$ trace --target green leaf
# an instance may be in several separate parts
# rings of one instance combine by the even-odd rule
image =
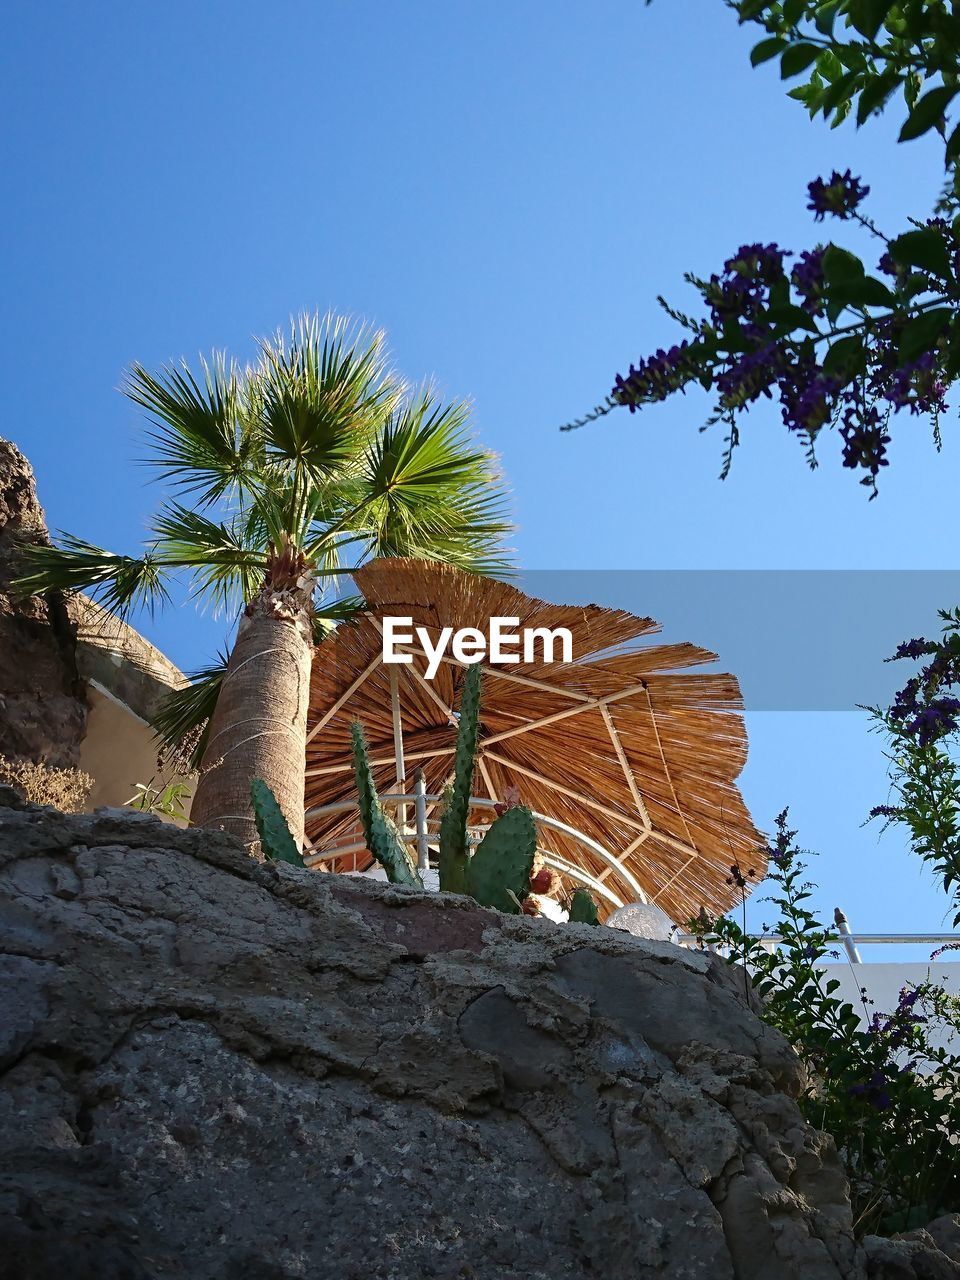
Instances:
[[[898,140],[902,142],[919,137],[941,121],[949,104],[959,91],[955,88],[938,87],[925,94],[916,104],[902,128]]]
[[[892,0],[850,0],[848,12],[851,25],[861,34],[872,40],[879,30],[892,6]]]
[[[832,82],[838,79],[843,73],[843,66],[836,54],[829,49],[825,49],[818,54],[817,61],[817,70],[826,80]]]
[[[819,329],[812,316],[801,307],[791,304],[783,306],[771,306],[768,310],[769,319],[788,332],[799,328],[812,333],[819,333]]]
[[[848,97],[842,100],[838,105],[834,114],[834,118],[831,124],[831,129],[837,129],[849,115],[851,110],[851,99]],[[823,115],[827,115],[826,109]]]
[[[898,352],[901,361],[911,361],[935,347],[940,336],[944,333],[954,316],[953,308],[943,307],[920,313],[908,322],[901,334]]]
[[[782,9],[784,22],[792,26],[802,17],[808,0],[783,0]]]
[[[860,299],[864,306],[892,306],[896,305],[896,299],[890,289],[881,281],[875,277],[866,277],[860,289]]]
[[[865,270],[862,261],[854,254],[831,243],[825,250],[823,261],[824,279],[828,286],[839,285],[847,286],[859,284],[865,276]]]
[[[888,70],[880,75],[873,76],[861,91],[857,111],[857,122],[858,126],[862,125],[872,113],[881,111],[883,107],[900,82],[900,78],[895,71]]]
[[[820,5],[815,14],[815,24],[819,32],[827,36],[831,36],[835,19],[841,5],[841,0],[829,0],[829,2]]]
[[[863,353],[862,340],[858,335],[840,338],[831,345],[823,362],[823,371],[832,376],[844,376],[852,372],[862,363]]]
[[[788,79],[804,70],[817,59],[820,51],[816,45],[801,42],[789,46],[781,56],[781,79]]]
[[[950,258],[942,236],[936,228],[923,228],[903,234],[891,243],[890,248],[891,255],[901,265],[907,267],[914,266],[930,272],[945,279],[952,279],[952,270]]]
[[[753,49],[751,53],[751,64],[755,67],[779,55],[787,46],[788,42],[782,38],[774,37],[759,42]]]

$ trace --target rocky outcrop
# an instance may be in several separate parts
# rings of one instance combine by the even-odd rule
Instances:
[[[281,1277],[581,1280],[733,1280],[866,1280],[867,1255],[853,1243],[845,1182],[830,1141],[804,1123],[790,1095],[799,1087],[797,1062],[781,1037],[756,1019],[734,974],[714,957],[602,929],[501,916],[459,899],[252,861],[225,835],[172,829],[148,817],[113,811],[79,817],[25,807],[0,810],[0,925],[4,998],[0,1044],[0,1275],[7,1280],[277,1280]]]
[[[16,546],[19,539],[47,541],[47,531],[43,512],[37,498],[32,468],[13,443],[0,439],[0,660],[0,756],[45,762],[57,768],[77,765],[86,722],[87,706],[77,666],[76,631],[62,596],[57,593],[29,600],[14,600],[9,593],[9,584],[15,573]]]
[[[868,1236],[864,1242],[869,1280],[953,1280],[960,1275],[960,1215],[946,1215],[937,1219],[922,1230],[913,1231],[890,1239]]]

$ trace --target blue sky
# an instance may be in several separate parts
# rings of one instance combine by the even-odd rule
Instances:
[[[54,0],[9,12],[0,59],[6,198],[0,209],[5,275],[2,346],[6,366],[3,428],[34,461],[50,523],[117,550],[134,548],[159,495],[136,465],[138,414],[114,390],[133,359],[150,366],[219,346],[245,358],[253,335],[272,330],[297,310],[333,307],[385,326],[400,368],[413,379],[431,374],[450,397],[473,399],[480,437],[500,453],[513,490],[519,559],[529,569],[948,569],[955,566],[956,434],[946,422],[944,455],[935,457],[925,422],[898,422],[891,468],[874,503],[838,463],[838,442],[824,443],[824,466],[812,475],[770,408],[753,414],[730,480],[719,483],[720,436],[697,434],[707,407],[692,395],[633,418],[623,412],[570,436],[555,429],[600,399],[619,369],[675,335],[654,301],[659,292],[689,304],[683,271],[711,272],[743,241],[772,240],[798,251],[818,239],[805,205],[805,184],[820,173],[850,165],[873,187],[868,212],[889,229],[931,208],[940,176],[934,144],[895,145],[895,120],[830,132],[785,98],[774,67],[750,72],[749,43],[719,0],[580,0],[523,0],[493,5],[451,0],[304,0],[70,4]],[[789,801],[806,843],[818,848],[824,905],[841,900],[860,929],[936,928],[943,908],[896,838],[859,829],[864,811],[886,796],[880,748],[854,713],[756,713],[751,716],[753,751],[743,785],[760,826]],[[201,664],[223,640],[223,622],[197,616],[189,605],[142,627],[183,667]],[[816,628],[817,619],[792,617],[788,578],[766,605],[786,629]],[[906,629],[919,634],[935,625],[928,615]]]

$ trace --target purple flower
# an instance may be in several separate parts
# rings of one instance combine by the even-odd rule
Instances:
[[[814,212],[816,221],[821,221],[828,214],[844,219],[849,217],[865,197],[869,194],[870,188],[861,184],[860,179],[853,177],[848,168],[843,175],[835,170],[827,183],[821,177],[808,184],[809,199],[808,208]]]
[[[819,248],[811,252],[806,251],[802,252],[791,274],[793,282],[802,299],[802,307],[811,314],[816,315],[822,313],[822,304],[820,293],[824,281],[823,264],[824,249]]]

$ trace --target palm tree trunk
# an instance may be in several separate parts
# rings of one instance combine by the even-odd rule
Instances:
[[[310,593],[298,590],[279,590],[268,581],[247,608],[241,622],[211,724],[210,733],[190,814],[193,825],[225,830],[252,847],[259,841],[251,808],[250,783],[260,777],[275,794],[298,847],[302,847],[304,827],[305,741],[313,647],[312,643]]]

